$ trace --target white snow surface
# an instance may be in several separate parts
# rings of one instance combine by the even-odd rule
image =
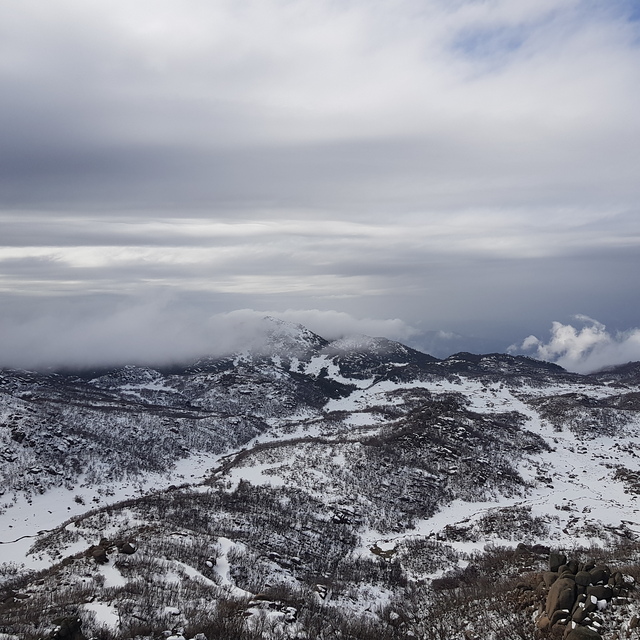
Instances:
[[[513,506],[531,506],[532,516],[545,515],[551,526],[548,539],[534,541],[568,548],[593,542],[588,532],[590,523],[603,523],[614,529],[623,526],[640,536],[638,498],[613,477],[612,463],[638,469],[636,451],[640,450],[640,425],[632,424],[620,435],[604,437],[593,434],[581,439],[569,431],[557,432],[522,398],[582,392],[596,398],[619,394],[621,390],[610,386],[556,384],[544,386],[511,388],[501,383],[488,384],[484,381],[461,376],[447,380],[401,382],[345,379],[331,360],[325,355],[312,358],[305,366],[306,373],[316,375],[325,367],[331,379],[358,387],[349,396],[328,401],[324,412],[349,412],[343,424],[352,429],[374,427],[383,420],[368,408],[404,402],[401,397],[388,395],[397,390],[424,389],[434,394],[457,392],[464,394],[469,402],[469,409],[478,412],[517,411],[529,418],[525,428],[540,435],[553,448],[549,452],[525,456],[518,469],[525,480],[534,480],[543,474],[553,481],[549,484],[539,482],[525,496],[513,498],[500,497],[490,502],[467,502],[456,500],[443,508],[431,518],[418,522],[414,530],[401,534],[395,539],[386,539],[374,531],[362,532],[362,552],[374,544],[391,545],[408,536],[435,537],[446,525],[473,522],[492,509]],[[28,551],[38,533],[56,528],[68,519],[85,512],[91,506],[101,506],[184,482],[198,484],[225,456],[201,454],[177,461],[175,467],[164,474],[149,474],[133,485],[123,483],[109,487],[108,496],[105,487],[76,486],[73,490],[58,488],[34,497],[28,502],[19,500],[0,514],[0,562],[16,562],[37,570],[50,564],[48,557],[28,555]],[[269,419],[274,430],[255,438],[244,447],[248,449],[272,440],[292,440],[299,437],[325,435],[323,423],[302,410],[285,418]],[[229,477],[234,486],[243,479],[255,484],[285,485],[293,480],[278,472],[279,463],[262,463],[234,467]],[[227,554],[234,542],[221,539],[221,556],[215,569],[230,590],[237,589],[229,579]],[[153,381],[140,385],[127,385],[132,390],[141,388],[169,391],[166,387]],[[460,550],[482,549],[487,540],[476,543],[451,543]],[[111,620],[113,612],[92,602],[96,612]],[[102,569],[107,581],[117,581],[116,569]],[[340,453],[333,458],[336,464],[344,463]],[[74,498],[79,495],[86,504],[79,504]],[[67,553],[82,550],[69,547]]]
[[[238,597],[251,597],[253,594],[240,588],[235,585],[230,576],[230,567],[228,558],[228,554],[231,549],[236,548],[242,549],[243,545],[223,537],[219,537],[218,544],[220,554],[214,566],[214,569],[221,579],[221,583],[225,589],[229,591],[231,595]]]
[[[95,601],[83,605],[83,607],[86,611],[91,612],[95,615],[95,619],[98,624],[113,630],[117,629],[119,626],[119,618],[117,610],[111,604]]]
[[[97,565],[99,572],[105,577],[104,586],[107,587],[118,587],[125,586],[127,582],[123,575],[120,572],[117,567],[114,566],[110,558],[110,562],[106,564]]]
[[[19,499],[0,515],[0,563],[11,562],[21,564],[30,569],[41,569],[50,565],[50,559],[45,555],[29,555],[29,550],[40,532],[47,532],[58,527],[71,518],[84,514],[88,509],[116,503],[123,500],[166,488],[173,484],[181,484],[185,482],[199,483],[207,476],[211,468],[217,465],[221,456],[212,454],[199,454],[177,461],[173,469],[164,474],[151,473],[144,476],[134,483],[123,482],[109,485],[107,493],[105,486],[83,486],[82,482],[71,490],[61,487],[54,488],[41,495],[35,495],[28,501]],[[83,542],[78,542],[79,548],[69,547],[66,552],[71,553],[83,550],[86,546]],[[76,502],[76,496],[82,498],[83,503]]]

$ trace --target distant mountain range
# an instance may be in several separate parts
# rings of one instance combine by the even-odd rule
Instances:
[[[629,568],[638,565],[640,470],[640,362],[589,375],[570,374],[559,366],[516,355],[458,353],[441,360],[388,339],[357,336],[330,342],[299,325],[266,318],[263,342],[245,351],[174,367],[127,366],[113,370],[49,372],[0,371],[0,639],[15,638],[315,638],[532,638],[572,627],[570,619],[542,628],[537,622],[551,586],[540,587],[532,576],[548,567],[550,550],[568,551],[584,565],[589,555]],[[626,601],[599,631],[620,633],[638,608],[635,596],[625,592]],[[518,609],[526,590],[515,585],[532,583],[532,600]]]

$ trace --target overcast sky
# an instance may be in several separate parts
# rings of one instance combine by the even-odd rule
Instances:
[[[168,360],[221,351],[244,339],[238,329],[266,312],[303,323],[327,337],[358,331],[399,339],[439,355],[458,350],[528,352],[578,370],[640,358],[640,60],[640,2],[630,0],[4,0],[0,12],[0,367]]]

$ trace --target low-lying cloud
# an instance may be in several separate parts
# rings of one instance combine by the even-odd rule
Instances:
[[[612,333],[607,330],[605,325],[587,316],[577,315],[574,319],[583,326],[579,327],[555,321],[552,325],[550,338],[545,342],[533,335],[528,336],[520,345],[513,345],[508,349],[512,352],[525,352],[539,359],[555,363],[570,371],[581,373],[587,373],[599,370],[609,366],[640,360],[640,328],[634,328],[626,331]]]
[[[106,312],[90,309],[86,313],[54,307],[48,312],[21,318],[16,314],[2,317],[3,330],[0,334],[0,366],[31,369],[64,368],[97,368],[130,364],[164,365],[190,362],[205,356],[221,356],[248,348],[260,348],[270,327],[263,319],[268,316],[294,323],[301,324],[329,340],[360,333],[405,340],[416,332],[408,325],[399,319],[358,318],[345,312],[316,310],[259,311],[246,309],[212,315],[192,306],[183,307],[172,301],[153,301],[123,305]]]

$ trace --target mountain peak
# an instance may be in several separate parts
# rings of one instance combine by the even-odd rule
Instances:
[[[251,349],[261,355],[276,355],[282,357],[304,357],[326,346],[329,342],[300,324],[266,315],[263,319],[263,324],[260,328],[260,332],[256,340],[255,348]]]

